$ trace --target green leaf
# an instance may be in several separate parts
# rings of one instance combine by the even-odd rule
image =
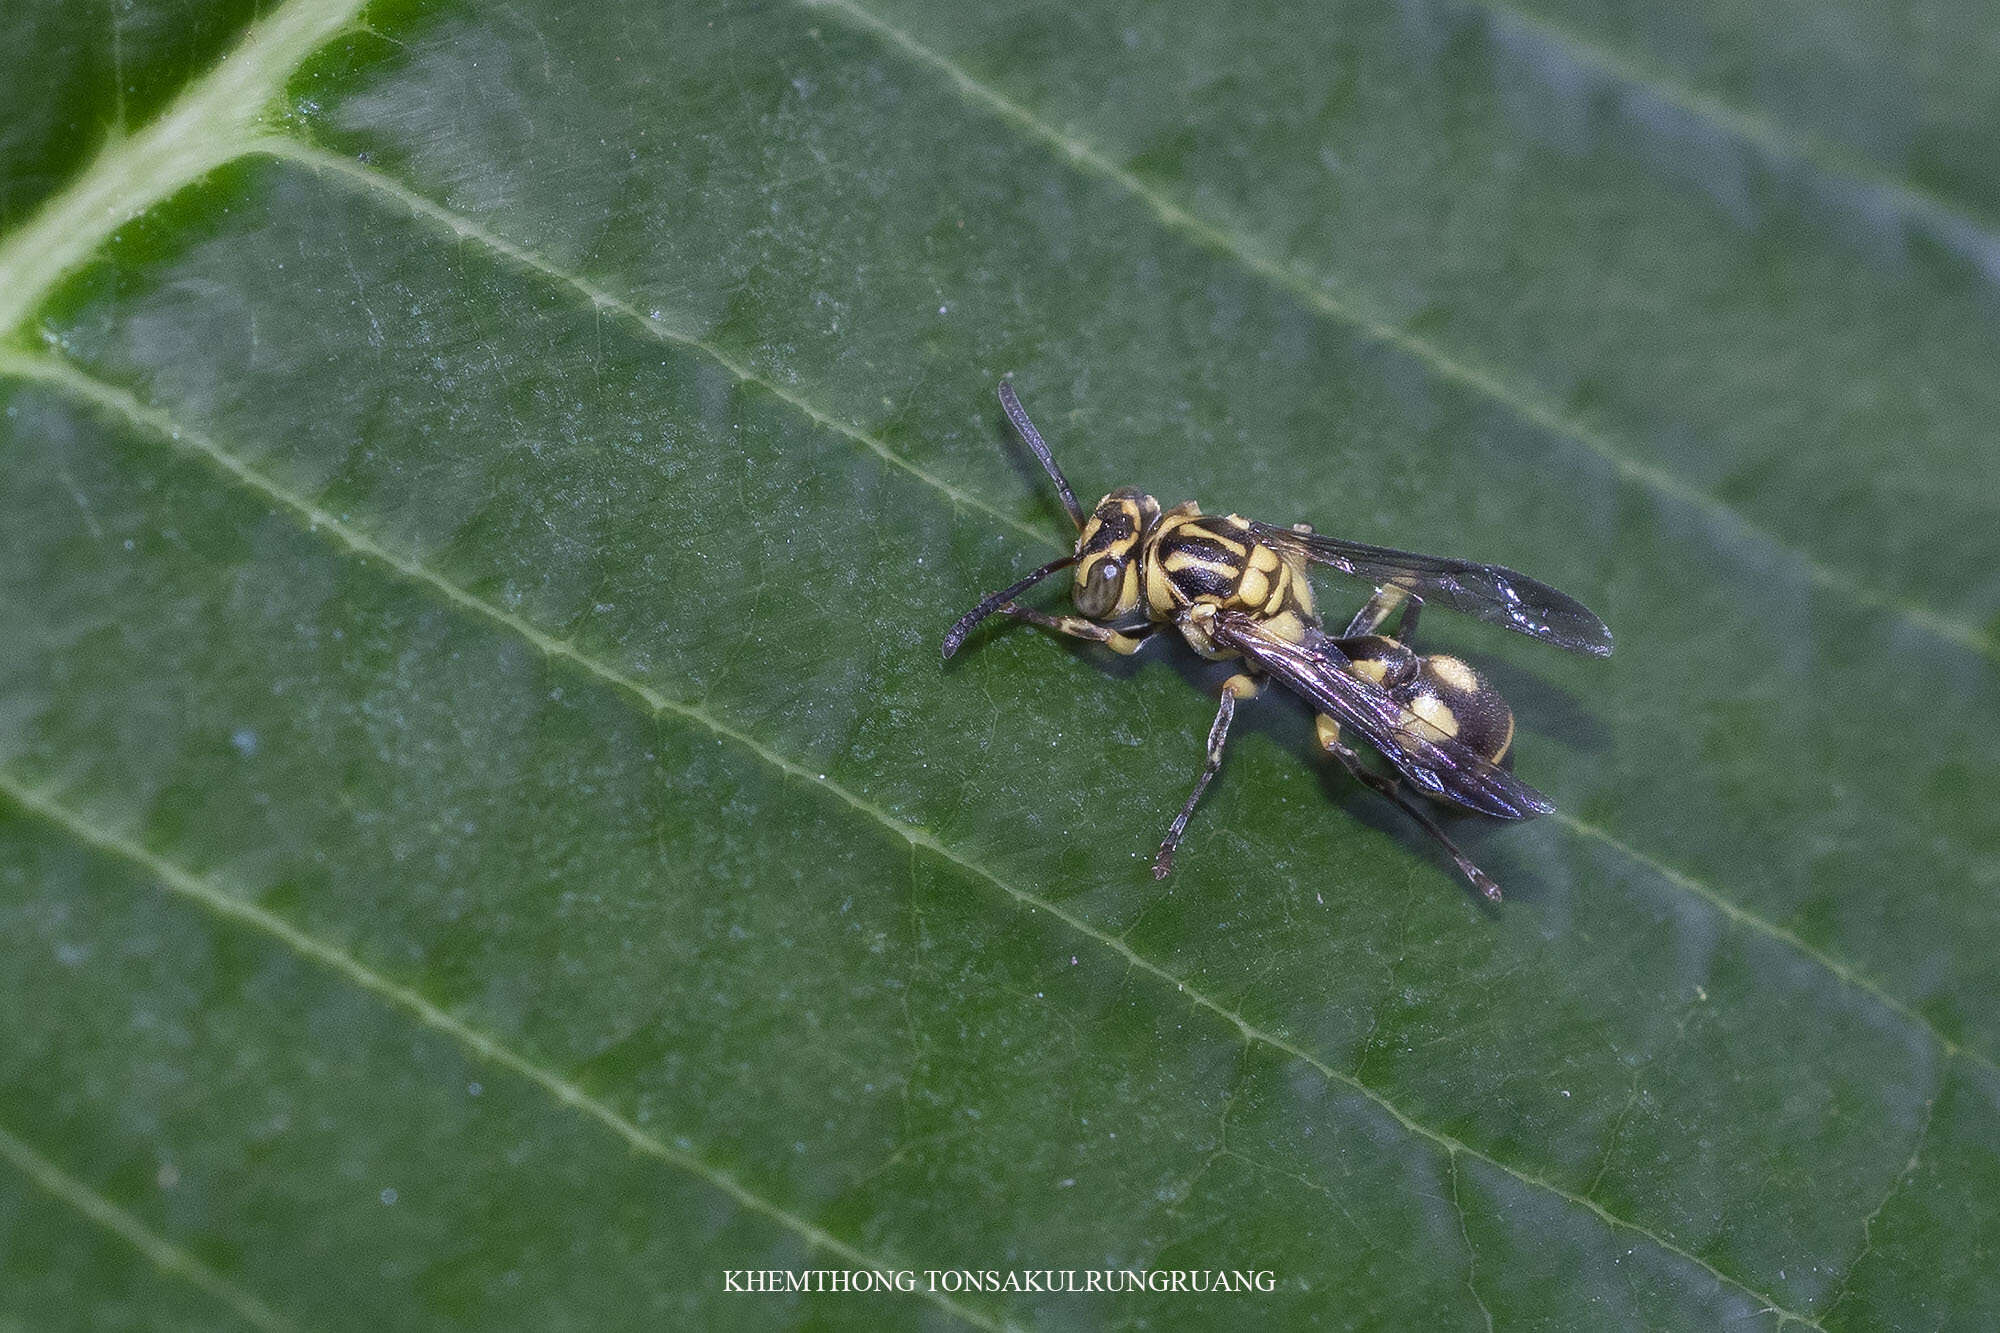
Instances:
[[[1306,15],[1197,5],[430,6],[289,0],[246,27],[246,7],[141,0],[109,35],[73,6],[31,0],[0,100],[0,995],[0,1318],[37,1326],[827,1325],[1990,1326],[2000,1314],[2000,822],[1999,270],[1991,10],[1892,24],[1868,4],[1655,7],[1344,0]],[[1306,712],[1273,690],[1247,708],[1170,881],[1151,881],[1150,852],[1197,770],[1215,677],[1166,643],[1131,661],[1002,626],[941,667],[942,630],[981,594],[1063,549],[1063,516],[992,399],[1010,373],[1073,480],[1529,569],[1605,614],[1618,655],[1589,662],[1433,611],[1421,638],[1487,667],[1521,715],[1518,767],[1562,812],[1523,827],[1455,825],[1510,898],[1485,911],[1408,821],[1315,759]],[[949,1291],[926,1271],[1267,1270],[1268,1293]],[[914,1270],[912,1292],[738,1294],[728,1269]],[[1338,616],[1367,592],[1328,578],[1320,593]]]

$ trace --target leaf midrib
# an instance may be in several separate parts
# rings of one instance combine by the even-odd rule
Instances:
[[[121,226],[186,185],[244,152],[283,86],[311,55],[355,21],[366,0],[290,0],[253,26],[208,72],[192,83],[136,135],[110,139],[73,181],[0,244],[0,338],[16,334],[51,290]]]

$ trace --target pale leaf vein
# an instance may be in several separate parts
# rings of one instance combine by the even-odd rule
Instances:
[[[613,1132],[636,1151],[693,1175],[733,1199],[740,1207],[764,1217],[854,1268],[892,1274],[898,1267],[868,1254],[797,1214],[771,1202],[732,1175],[691,1152],[675,1147],[554,1071],[526,1057],[483,1030],[451,1014],[415,990],[374,971],[352,953],[304,931],[285,918],[219,888],[125,836],[97,825],[89,816],[0,772],[0,793],[82,843],[136,865],[170,891],[227,920],[254,928],[459,1044],[486,1063],[511,1072]],[[938,1291],[918,1291],[933,1303],[975,1327],[998,1331],[1003,1325]]]
[[[1865,584],[1806,551],[1786,543],[1723,500],[1636,456],[1630,446],[1582,423],[1495,371],[1362,310],[1352,296],[1334,295],[1328,283],[1265,254],[1248,239],[1181,206],[1088,143],[1044,121],[1036,112],[974,77],[968,70],[851,0],[804,0],[810,7],[839,13],[908,57],[943,74],[971,101],[987,107],[999,120],[1052,147],[1059,159],[1116,185],[1141,202],[1161,223],[1253,272],[1325,318],[1351,328],[1369,340],[1408,355],[1441,380],[1461,386],[1549,434],[1581,445],[1630,482],[1707,514],[1767,548],[1794,560],[1811,580],[1847,598],[1903,618],[1927,632],[1994,661],[2000,661],[2000,644],[1976,627],[1906,597]]]
[[[296,1325],[180,1247],[158,1235],[134,1215],[66,1171],[7,1129],[0,1127],[0,1155],[37,1186],[132,1247],[161,1272],[188,1282],[224,1303],[252,1325],[269,1330],[289,1330]]]

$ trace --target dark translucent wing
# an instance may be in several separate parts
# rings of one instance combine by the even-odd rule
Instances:
[[[1218,615],[1210,632],[1219,643],[1238,650],[1306,700],[1369,742],[1407,779],[1422,790],[1498,818],[1526,819],[1555,809],[1546,798],[1504,770],[1452,739],[1431,741],[1405,730],[1408,714],[1386,691],[1343,669],[1347,660],[1328,637],[1313,631],[1302,645],[1278,637],[1261,621],[1242,613],[1224,612]]]
[[[1427,605],[1440,605],[1580,653],[1607,657],[1612,652],[1612,636],[1602,620],[1571,596],[1511,569],[1378,547],[1253,521],[1249,526],[1260,541],[1380,585],[1395,584],[1417,595]]]

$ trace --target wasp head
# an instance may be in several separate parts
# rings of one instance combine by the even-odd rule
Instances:
[[[1137,606],[1140,595],[1144,536],[1161,512],[1157,499],[1127,486],[1104,496],[1082,526],[1077,544],[1073,598],[1077,610],[1088,619],[1103,620],[1125,615]]]

